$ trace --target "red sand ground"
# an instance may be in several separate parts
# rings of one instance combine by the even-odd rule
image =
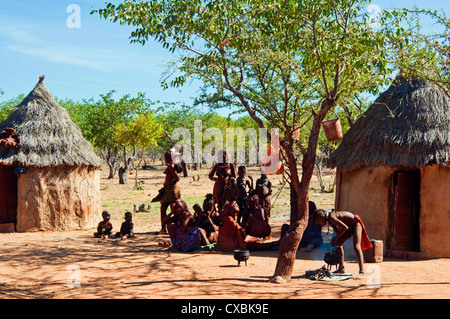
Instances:
[[[153,234],[159,227],[157,221],[144,225],[136,225],[136,239],[120,240],[100,240],[92,237],[93,230],[0,234],[0,298],[102,298],[219,299],[290,299],[295,298],[304,299],[325,298],[329,299],[354,298],[379,298],[446,299],[450,297],[450,259],[438,259],[415,261],[394,260],[385,258],[382,263],[368,264],[366,278],[358,280],[352,279],[336,282],[313,281],[302,277],[307,270],[316,270],[324,265],[323,259],[324,248],[308,253],[299,250],[291,282],[283,284],[273,284],[268,282],[274,271],[277,259],[277,252],[252,252],[247,266],[238,266],[231,253],[204,252],[192,253],[170,253],[158,246],[158,242],[169,237]],[[191,194],[205,194],[212,182],[192,183],[192,179],[184,179],[183,196]],[[131,186],[118,185],[116,180],[111,181],[102,178],[103,198],[109,198],[108,189],[119,194]],[[346,259],[347,272],[357,275],[358,265],[350,253]],[[283,220],[272,221],[274,240],[278,239]],[[159,186],[153,184],[142,194],[148,202],[148,192],[155,194]],[[121,220],[114,220],[115,228],[119,227]],[[156,212],[134,214],[156,214]],[[202,189],[194,185],[204,185]],[[75,273],[69,269],[79,269]],[[139,203],[134,197],[134,202]]]

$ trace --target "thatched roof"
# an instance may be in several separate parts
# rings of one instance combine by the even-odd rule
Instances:
[[[46,88],[43,82],[43,76],[41,76],[38,83],[23,101],[13,109],[7,119],[0,124],[0,133],[9,128],[14,128],[20,137],[20,148],[12,148],[6,153],[0,148],[0,164],[13,166],[20,165],[42,167],[62,165],[76,166],[83,165],[99,167],[102,163],[101,159],[96,155],[91,144],[83,138],[81,131],[72,121],[67,111],[57,103],[50,91]]]
[[[381,94],[373,104],[345,135],[339,147],[330,155],[330,163],[332,167],[339,167],[350,170],[366,166],[372,166],[384,165],[392,167],[421,167],[432,164],[450,165],[450,101],[440,88],[426,81],[420,80],[408,80],[399,74],[387,91]]]

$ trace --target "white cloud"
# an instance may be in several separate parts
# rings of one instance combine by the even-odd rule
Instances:
[[[42,58],[52,62],[57,63],[87,68],[100,71],[108,71],[108,69],[104,67],[102,63],[97,61],[82,58],[72,54],[65,52],[66,48],[62,48],[47,46],[32,46],[26,45],[22,44],[12,44],[7,46],[8,49],[19,53],[26,54]]]
[[[27,25],[23,24],[11,23],[2,19],[0,22],[0,45],[3,37],[5,43],[3,48],[19,53],[35,56],[51,62],[87,68],[99,71],[109,71],[100,57],[92,54],[92,48],[51,41],[37,33],[35,30],[39,30],[39,26],[30,24]]]
[[[61,32],[61,30],[53,31],[48,29],[44,30],[42,25],[11,23],[0,20],[0,49],[5,49],[22,54],[30,55],[55,63],[69,65],[108,73],[115,72],[148,73],[155,73],[160,74],[161,70],[162,56],[153,54],[148,47],[144,48],[139,46],[127,44],[118,45],[114,42],[108,41],[103,42],[104,47],[102,47],[102,42],[98,41],[94,44],[90,44],[96,40],[96,35],[88,35],[84,38],[73,40],[68,40],[67,33]],[[71,32],[68,28],[66,32]]]

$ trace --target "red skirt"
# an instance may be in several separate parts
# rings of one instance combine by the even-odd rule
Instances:
[[[361,224],[362,228],[361,245],[361,249],[364,250],[370,249],[373,247],[365,229],[365,228],[364,224],[362,220],[358,215],[354,215],[355,219]]]

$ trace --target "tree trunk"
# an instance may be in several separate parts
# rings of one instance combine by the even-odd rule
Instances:
[[[315,159],[317,147],[321,124],[327,112],[334,104],[334,100],[325,100],[322,104],[321,110],[319,114],[315,114],[312,128],[310,134],[307,151],[303,158],[302,165],[302,177],[300,183],[298,177],[296,163],[293,150],[285,147],[289,168],[291,175],[291,185],[296,193],[297,202],[290,205],[297,205],[297,219],[291,215],[291,224],[288,231],[281,241],[279,250],[277,263],[274,274],[270,281],[274,283],[282,283],[290,281],[293,272],[293,268],[299,244],[301,240],[303,233],[307,226],[309,215],[309,189],[312,176],[314,172]],[[291,211],[295,213],[295,209]]]
[[[119,170],[119,184],[128,184],[128,173],[129,169],[128,168],[120,167]]]
[[[303,183],[305,175],[305,170],[302,174],[302,183],[299,182],[298,175],[295,174],[297,179],[293,181],[293,176],[292,171],[297,169],[295,159],[293,165],[291,163],[289,166],[291,174],[291,198],[294,202],[291,201],[291,211],[290,226],[288,231],[281,241],[278,253],[278,258],[276,268],[273,276],[270,282],[281,283],[289,281],[292,275],[295,260],[299,244],[308,221],[308,199],[309,183]]]
[[[181,165],[183,172],[183,177],[188,177],[188,171],[186,163],[183,161],[181,161]]]
[[[138,171],[142,162],[144,159],[144,155],[145,147],[143,147],[142,150],[141,156],[137,166],[135,169],[136,170],[135,173],[135,187],[139,186],[138,185]]]
[[[113,179],[114,177],[114,169],[117,157],[117,148],[114,149],[114,152],[111,147],[108,147],[107,154],[107,159],[106,159],[109,169],[109,174],[108,179]]]
[[[120,167],[119,172],[119,184],[126,184],[128,183],[128,179],[129,163],[127,159],[127,155],[126,148],[124,145],[123,157],[124,155],[124,167]]]
[[[319,180],[321,191],[322,193],[326,192],[326,188],[325,183],[323,177],[322,170],[322,166],[323,158],[321,155],[320,157],[316,157],[315,166],[317,170],[317,176]]]
[[[107,180],[108,179],[113,179],[114,177],[114,165],[112,164],[108,161],[109,173]]]

